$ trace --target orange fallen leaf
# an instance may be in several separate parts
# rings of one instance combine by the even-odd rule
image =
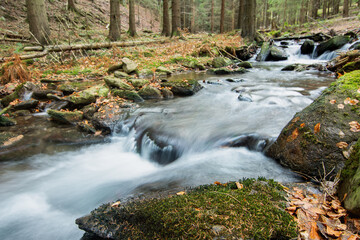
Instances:
[[[312,221],[311,224],[311,228],[309,236],[310,239],[315,240],[321,240],[321,238],[317,231],[318,229],[316,222]]]
[[[344,105],[342,104],[338,104],[338,109],[344,109]]]
[[[345,142],[338,142],[336,145],[338,148],[343,149],[348,147],[348,144]]]
[[[300,117],[295,117],[297,118],[295,118],[290,122],[296,123],[299,119],[300,121]]]
[[[222,185],[220,182],[216,181],[213,183],[216,185]]]
[[[301,128],[305,127],[305,123],[303,123],[301,124],[300,125]]]
[[[355,105],[360,102],[356,99],[351,99],[353,100],[350,100],[349,104],[351,105]]]
[[[185,195],[186,193],[183,191],[176,193],[176,195],[181,196],[181,195]]]
[[[116,207],[120,205],[121,203],[122,202],[118,201],[114,203],[110,206],[112,207]]]
[[[348,99],[347,97],[344,101],[344,104],[349,104],[351,100],[352,99],[348,97]]]
[[[342,232],[343,231],[337,231],[333,229],[329,226],[327,226],[326,229],[327,236],[328,234],[329,236],[337,238],[341,236]]]
[[[319,123],[317,123],[314,128],[314,132],[315,134],[320,132],[320,130],[321,124]]]
[[[335,104],[336,102],[336,100],[330,100],[330,104]]]
[[[296,128],[288,138],[287,141],[290,142],[294,140],[298,137],[299,133],[298,129]]]
[[[351,126],[350,131],[355,132],[360,132],[360,124],[356,121],[351,121],[353,122],[349,122],[350,128]]]
[[[242,189],[243,188],[243,184],[241,184],[238,182],[236,182],[236,185],[238,189]]]

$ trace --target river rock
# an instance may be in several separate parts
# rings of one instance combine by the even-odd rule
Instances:
[[[238,100],[241,101],[249,102],[253,102],[253,101],[250,95],[245,93],[241,93],[238,97]]]
[[[121,71],[115,71],[114,73],[114,77],[119,78],[127,78],[130,76],[126,73]]]
[[[270,53],[266,59],[266,61],[281,61],[289,59],[287,53],[283,50],[277,47],[273,46],[270,49]]]
[[[145,100],[150,99],[161,99],[163,98],[159,89],[156,88],[151,86],[147,86],[143,88],[137,93]]]
[[[312,54],[314,49],[315,45],[314,41],[308,39],[306,40],[305,40],[301,47],[301,54]]]
[[[63,92],[64,95],[69,95],[77,91],[78,89],[75,87],[69,84],[61,84],[63,85],[59,85],[57,89]]]
[[[132,84],[135,89],[138,90],[142,88],[144,86],[148,84],[149,84],[149,80],[143,79],[138,79],[130,78],[132,79],[128,79],[128,82]]]
[[[236,65],[239,67],[241,67],[247,69],[252,68],[252,67],[251,63],[250,63],[246,61],[242,61],[244,62],[240,62],[240,63]]]
[[[162,88],[161,91],[161,93],[165,99],[170,99],[174,98],[174,95],[172,91],[171,93],[171,90],[167,88]]]
[[[268,137],[258,135],[260,134],[253,133],[251,134],[247,134],[235,137],[228,140],[220,146],[225,147],[245,147],[252,151],[262,151],[271,143],[272,143],[271,139]]]
[[[63,93],[59,91],[48,89],[44,90],[37,90],[33,92],[32,97],[38,100],[44,100],[48,99],[48,94],[51,94],[61,96],[63,95]]]
[[[103,97],[107,96],[110,90],[106,87],[101,85],[97,85],[90,88],[73,94],[65,98],[65,100],[69,101],[74,107],[81,107],[95,102],[97,97],[101,96]]]
[[[228,65],[232,64],[232,61],[230,59],[223,57],[215,57],[212,62],[212,66],[215,68],[219,68],[228,66]]]
[[[115,96],[119,96],[118,97],[134,101],[135,102],[141,102],[145,100],[135,91],[126,90],[122,90],[114,89],[110,92]]]
[[[346,160],[346,164],[341,174],[342,180],[340,184],[339,191],[338,190],[340,199],[344,199],[343,203],[345,208],[352,213],[360,217],[360,137],[356,144],[352,147],[351,154],[348,160]]]
[[[164,66],[159,66],[156,70],[156,72],[165,73],[167,75],[171,75],[172,73],[172,71],[167,68],[163,67]]]
[[[220,68],[210,69],[209,68],[208,73],[213,74],[219,75],[234,74],[240,74],[248,72],[249,71],[242,67],[240,67],[233,69],[227,67],[224,67]]]
[[[17,122],[14,119],[7,117],[1,115],[0,118],[0,126],[11,126],[16,125]]]
[[[137,68],[138,64],[135,62],[127,58],[124,58],[122,59],[123,65],[122,67],[125,73],[129,74],[137,70]]]
[[[127,83],[126,80],[115,77],[108,76],[104,78],[105,83],[111,88],[117,88],[121,90],[133,90],[134,88]]]
[[[271,46],[269,42],[264,42],[262,45],[261,49],[259,53],[256,58],[256,61],[266,61],[270,53],[270,46]]]
[[[117,70],[121,70],[123,67],[123,63],[119,64],[117,64],[110,67],[109,68],[107,72],[110,73],[112,73],[116,71]]]
[[[56,121],[61,123],[70,124],[74,124],[77,122],[81,121],[83,118],[83,113],[79,111],[72,111],[74,112],[68,111],[60,111],[49,109],[47,112],[48,114],[51,118],[51,120]]]
[[[344,65],[342,68],[339,72],[343,73],[347,72],[346,73],[357,70],[360,70],[360,60],[357,61],[351,62],[350,62]]]
[[[172,80],[164,82],[161,83],[161,87],[167,88],[171,90],[174,94],[174,95],[181,96],[189,96],[194,95],[194,94],[202,89],[202,86],[197,82],[199,81],[192,79],[186,80],[180,79],[182,80]]]
[[[274,144],[272,144],[266,152],[266,155],[277,160],[283,165],[292,169],[310,176],[315,176],[320,177],[324,175],[322,163],[324,164],[327,174],[334,168],[333,174],[336,174],[344,165],[345,158],[344,151],[348,151],[347,147],[359,139],[358,127],[351,128],[350,124],[359,119],[357,111],[353,111],[352,108],[357,108],[357,104],[353,106],[349,104],[350,100],[345,100],[349,97],[355,103],[359,97],[358,91],[358,82],[360,78],[360,71],[355,71],[341,77],[338,81],[323,92],[313,103],[297,114],[293,118],[282,131]],[[345,142],[345,144],[340,143]]]
[[[36,108],[39,102],[38,100],[30,99],[32,100],[23,101],[13,106],[14,109],[17,110],[27,110]]]
[[[25,91],[24,84],[19,84],[21,85],[16,86],[13,92],[13,93],[10,94],[1,99],[1,101],[0,102],[3,107],[7,107],[11,102],[17,99],[20,99],[22,95],[23,95]]]
[[[281,71],[292,71],[301,72],[312,69],[320,71],[326,71],[326,67],[320,64],[312,64],[308,65],[304,64],[290,64],[292,65],[288,65],[281,69]]]
[[[321,43],[317,46],[315,52],[317,57],[318,56],[322,55],[324,52],[328,51],[332,51],[336,50],[340,48],[350,41],[350,37],[348,36],[336,36],[326,41]]]

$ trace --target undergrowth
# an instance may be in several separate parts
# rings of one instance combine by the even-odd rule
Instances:
[[[27,68],[25,64],[21,60],[19,55],[14,55],[15,60],[13,61],[8,61],[3,64],[1,80],[1,83],[4,85],[11,82],[18,83],[22,83],[30,80],[31,78],[30,73]]]

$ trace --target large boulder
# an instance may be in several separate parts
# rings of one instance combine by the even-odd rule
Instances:
[[[141,102],[145,100],[135,91],[126,90],[122,90],[114,89],[110,92],[112,92],[112,95],[129,100],[131,100],[135,102]]]
[[[232,64],[232,61],[230,59],[223,57],[215,57],[212,62],[212,66],[215,68],[219,68],[228,66],[228,65]]]
[[[360,125],[356,122],[359,118],[358,112],[360,96],[358,90],[360,83],[360,71],[355,71],[345,75],[323,92],[313,103],[297,114],[293,118],[282,131],[275,143],[270,146],[266,151],[266,155],[280,161],[281,164],[294,170],[310,176],[319,176],[328,173],[334,168],[334,174],[343,167],[349,148],[360,137]],[[326,173],[323,172],[323,163],[325,168]]]
[[[136,87],[134,88],[138,90],[140,89],[147,84],[149,84],[149,80],[143,79],[128,79],[128,83],[129,82],[134,86],[132,87]]]
[[[314,41],[308,39],[306,40],[305,40],[301,47],[301,54],[312,54],[314,49],[315,45]]]
[[[147,86],[143,88],[137,93],[145,100],[150,99],[161,99],[163,98],[159,89],[156,88],[151,86]]]
[[[128,74],[135,72],[137,69],[138,64],[135,62],[127,58],[123,58],[122,60],[123,64],[122,67],[124,72]]]
[[[126,80],[115,77],[109,76],[108,76],[104,78],[105,83],[110,87],[113,88],[117,88],[123,90],[133,90],[134,88],[126,82]]]
[[[357,143],[353,147],[352,152],[349,159],[346,161],[346,165],[342,172],[342,180],[340,185],[339,190],[340,199],[344,199],[344,206],[347,210],[356,215],[360,217],[360,137]]]
[[[81,121],[83,118],[83,113],[79,111],[72,111],[74,112],[68,111],[60,111],[49,109],[47,112],[51,119],[51,120],[62,123],[69,124],[74,124],[77,122]]]
[[[271,46],[269,42],[264,42],[262,45],[261,49],[259,53],[256,58],[256,61],[266,61],[266,60],[268,57],[270,53],[270,46]]]
[[[289,59],[287,54],[283,49],[273,46],[270,48],[270,52],[267,58],[266,57],[266,61],[281,61]]]
[[[328,51],[332,51],[336,50],[340,48],[350,41],[350,37],[348,36],[337,36],[319,44],[316,48],[315,52],[317,56],[319,56],[323,54],[324,52]]]
[[[202,89],[202,86],[197,82],[199,81],[192,79],[186,80],[180,79],[182,80],[172,80],[161,83],[161,87],[167,88],[171,90],[174,94],[174,95],[181,96],[189,96],[193,95],[197,92]]]

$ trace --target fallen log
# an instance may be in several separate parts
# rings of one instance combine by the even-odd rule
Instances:
[[[1,39],[0,40],[0,41],[5,42],[13,42],[26,43],[30,43],[30,42],[29,40],[21,39],[4,38],[3,38]]]
[[[48,52],[59,52],[77,50],[93,50],[105,48],[120,47],[128,47],[140,45],[144,45],[158,43],[165,43],[170,41],[166,39],[167,40],[140,41],[126,42],[115,42],[97,43],[87,44],[65,45],[51,45],[43,47],[44,46],[38,46],[26,47],[25,46],[24,51],[44,51],[45,48]]]
[[[48,54],[48,50],[46,49],[42,52],[34,54],[24,55],[20,56],[21,61],[22,60],[25,60],[30,59],[43,57],[47,55]],[[2,63],[6,61],[11,61],[15,60],[15,57],[4,57],[0,58],[0,63]]]

